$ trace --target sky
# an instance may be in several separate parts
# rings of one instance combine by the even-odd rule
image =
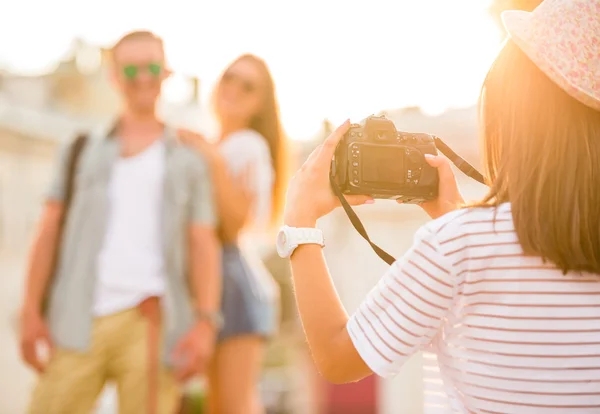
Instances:
[[[204,100],[210,92],[214,81],[227,64],[240,54],[250,52],[263,57],[270,66],[276,83],[284,127],[291,136],[307,136],[317,131],[325,117],[339,124],[347,118],[358,120],[381,110],[418,105],[426,112],[434,114],[449,108],[470,106],[476,102],[482,80],[497,51],[501,40],[498,29],[487,11],[489,0],[211,0],[102,0],[0,0],[0,66],[23,74],[37,74],[50,71],[69,50],[75,37],[102,46],[108,46],[128,30],[144,28],[153,30],[164,38],[169,62],[177,74],[200,76]],[[165,88],[166,99],[181,99],[184,93],[176,77]]]

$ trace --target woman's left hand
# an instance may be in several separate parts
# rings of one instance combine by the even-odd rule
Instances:
[[[329,177],[332,158],[338,143],[350,127],[350,122],[346,121],[340,126],[327,138],[323,144],[318,146],[311,154],[291,180],[288,187],[284,212],[284,224],[294,227],[314,227],[318,218],[327,214],[340,205],[339,201],[331,189]],[[370,204],[374,201],[370,196],[362,195],[345,196],[350,205]]]
[[[177,132],[177,135],[182,143],[186,144],[193,148],[206,158],[206,160],[212,165],[221,158],[220,154],[217,146],[207,141],[204,136],[198,133],[183,129],[179,129]]]

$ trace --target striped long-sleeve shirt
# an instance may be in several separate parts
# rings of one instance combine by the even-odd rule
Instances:
[[[525,256],[515,233],[509,203],[497,208],[476,208],[457,211],[429,223],[418,231],[412,248],[392,266],[349,321],[347,328],[355,346],[363,359],[375,373],[385,377],[394,376],[410,356],[421,350],[429,350],[437,355],[445,388],[456,413],[600,413],[600,276],[578,272],[565,275],[551,263],[544,263],[541,258]]]

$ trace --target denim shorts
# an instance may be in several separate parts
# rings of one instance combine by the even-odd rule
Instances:
[[[247,335],[255,335],[267,338],[271,337],[276,332],[278,323],[278,297],[267,294],[268,289],[265,285],[265,281],[260,279],[249,265],[237,245],[225,245],[222,249],[222,312],[224,320],[224,324],[218,338],[219,342],[236,336]]]

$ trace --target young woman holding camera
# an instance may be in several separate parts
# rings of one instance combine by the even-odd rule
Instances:
[[[284,173],[286,166],[284,144],[273,80],[265,61],[253,55],[243,55],[226,68],[217,84],[214,97],[214,108],[220,124],[221,136],[216,144],[207,142],[202,136],[185,131],[179,131],[182,141],[196,148],[208,160],[213,178],[220,220],[219,234],[223,244],[222,272],[223,276],[223,298],[222,305],[224,320],[208,375],[209,389],[208,407],[210,413],[240,413],[257,414],[265,412],[257,392],[267,339],[275,333],[278,323],[279,292],[276,284],[255,253],[244,244],[245,236],[251,235],[254,244],[277,217],[283,202]]]
[[[330,162],[337,143],[350,126],[346,121],[309,158],[289,185],[284,220],[287,227],[303,228],[308,240],[292,252],[291,261],[299,310],[314,359],[321,373],[334,383],[352,382],[374,373],[387,377],[397,374],[408,358],[424,348],[436,353],[453,412],[519,413],[600,413],[600,18],[600,0],[545,0],[534,12],[508,11],[502,17],[510,36],[490,69],[483,85],[480,102],[484,165],[490,193],[481,201],[465,207],[448,161],[442,157],[430,157],[428,163],[438,168],[440,177],[439,198],[421,205],[434,220],[417,231],[413,247],[393,265],[350,319],[339,301],[322,255],[315,227],[317,219],[340,205],[328,186]],[[366,196],[347,197],[353,205],[372,201]]]

